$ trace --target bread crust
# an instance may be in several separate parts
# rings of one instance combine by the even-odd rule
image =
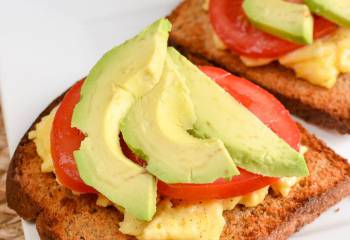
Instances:
[[[323,127],[334,129],[341,133],[350,133],[350,74],[339,77],[335,86],[331,89],[326,89],[316,86],[296,77],[293,71],[286,68],[275,62],[262,67],[246,67],[237,55],[227,50],[221,50],[216,48],[212,35],[212,29],[207,12],[202,8],[204,0],[185,0],[174,10],[168,18],[173,24],[170,40],[171,44],[185,52],[194,54],[216,65],[226,69],[231,72],[244,77],[252,81],[266,89],[276,96],[292,113],[297,115],[308,121],[319,125]]]
[[[41,160],[36,151],[35,144],[28,139],[28,133],[42,117],[46,115],[62,100],[62,95],[52,103],[37,119],[22,139],[13,157],[9,168],[7,180],[7,198],[9,207],[13,209],[23,218],[35,222],[41,239],[57,239],[61,240],[80,239],[111,239],[130,240],[136,238],[122,234],[118,230],[118,223],[124,217],[114,208],[103,208],[95,205],[96,197],[92,195],[75,196],[69,190],[57,183],[53,174],[44,173],[40,171]],[[350,166],[346,161],[335,153],[322,142],[306,131],[303,127],[299,126],[302,134],[302,144],[308,147],[309,151],[305,155],[311,175],[295,186],[287,198],[269,194],[261,205],[252,209],[240,206],[231,211],[225,211],[224,215],[227,222],[220,240],[239,239],[269,239],[273,240],[280,239],[285,239],[306,224],[312,221],[326,209],[350,194]]]

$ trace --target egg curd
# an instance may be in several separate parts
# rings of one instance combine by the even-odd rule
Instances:
[[[256,67],[266,65],[276,60],[282,65],[293,70],[297,77],[301,78],[315,85],[327,88],[331,88],[335,85],[336,81],[340,74],[350,72],[350,29],[343,28],[339,28],[334,34],[314,41],[313,44],[306,46],[291,52],[277,59],[269,58],[258,58],[258,59],[240,56],[241,61],[248,67]],[[215,47],[220,50],[228,49],[212,28],[212,36]],[[205,0],[202,7],[205,11],[209,11],[209,0]]]
[[[329,88],[334,86],[338,77],[342,73],[346,73],[350,72],[350,29],[341,28],[333,34],[327,37],[315,41],[313,44],[294,51],[284,56],[279,59],[280,64],[293,69],[298,77],[308,80],[310,83],[324,87]]]
[[[30,131],[28,135],[29,139],[34,141],[36,148],[37,153],[41,158],[42,159],[41,170],[43,172],[52,172],[54,171],[54,167],[51,152],[51,130],[55,115],[57,111],[58,107],[58,106],[51,111],[49,115],[43,117],[40,122],[35,125],[35,130]]]
[[[125,234],[132,235],[141,240],[169,240],[173,239],[180,240],[218,240],[225,225],[225,220],[223,216],[224,211],[234,209],[237,204],[241,204],[247,207],[254,207],[263,202],[269,190],[270,185],[244,196],[235,197],[221,200],[216,200],[194,203],[181,202],[174,205],[170,200],[165,199],[158,202],[156,214],[152,220],[148,222],[138,220],[126,212],[124,214],[124,220],[119,223],[121,232]],[[34,130],[29,133],[29,139],[33,140],[36,146],[37,153],[42,159],[41,171],[46,172],[53,172],[54,168],[50,148],[50,134],[54,117],[58,107],[56,107],[36,125]],[[288,195],[292,188],[300,179],[296,177],[290,177],[288,178],[282,178],[271,186],[276,193],[284,196]],[[103,207],[111,206],[113,203],[103,196],[99,194],[96,204]],[[306,148],[302,147],[301,152],[305,154]],[[114,206],[122,211],[118,206]]]

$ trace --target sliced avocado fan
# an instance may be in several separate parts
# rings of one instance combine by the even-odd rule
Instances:
[[[147,173],[145,169],[137,165],[123,155],[119,142],[119,124],[135,100],[150,90],[158,82],[163,71],[163,67],[166,55],[168,36],[171,26],[169,21],[161,19],[150,26],[139,35],[106,53],[102,58],[93,68],[85,81],[81,91],[81,98],[74,110],[72,121],[72,126],[81,130],[86,136],[81,145],[80,149],[74,153],[79,173],[84,182],[93,187],[99,192],[137,218],[143,220],[151,220],[156,210],[156,181],[154,177]]]
[[[162,77],[157,85],[147,94],[134,104],[122,122],[121,129],[125,141],[131,149],[147,161],[147,171],[151,173],[161,180],[167,183],[211,183],[220,178],[230,179],[234,175],[240,174],[221,140],[215,139],[200,139],[190,135],[187,131],[193,128],[196,117],[188,89],[184,82],[185,81],[177,71],[176,67],[170,57],[166,57],[165,63]]]
[[[194,131],[196,135],[206,137],[218,139],[223,141],[236,165],[253,173],[274,177],[305,176],[309,175],[307,166],[303,156],[292,148],[265,125],[252,113],[237,101],[229,94],[173,48],[168,48],[168,53],[177,67],[179,73],[183,74],[186,84],[189,89],[197,120],[194,125]]]
[[[82,131],[86,136],[79,149],[74,154],[79,173],[84,182],[140,220],[151,220],[156,210],[156,179],[150,173],[167,183],[209,183],[219,178],[229,179],[233,176],[239,174],[235,164],[251,172],[273,177],[300,176],[308,176],[308,171],[304,158],[263,124],[257,117],[240,104],[230,95],[174,49],[166,49],[171,23],[167,20],[161,19],[151,25],[137,36],[106,53],[92,69],[82,87],[80,101],[75,107],[72,119],[72,126]],[[146,160],[148,164],[146,170],[134,163],[123,154],[118,137],[121,130],[127,143],[135,152]]]
[[[244,0],[243,5],[243,9],[245,14],[253,25],[257,28],[263,31],[287,40],[301,44],[311,44],[313,41],[313,18],[309,9],[306,5],[294,3],[283,0]]]

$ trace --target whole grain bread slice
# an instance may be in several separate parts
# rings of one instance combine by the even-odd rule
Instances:
[[[35,222],[41,239],[57,239],[61,240],[82,239],[107,239],[130,240],[136,238],[122,234],[118,230],[118,222],[122,220],[123,214],[111,207],[105,208],[96,206],[96,195],[75,195],[69,190],[56,182],[54,174],[41,172],[40,168],[42,160],[37,154],[35,144],[28,137],[28,133],[42,117],[48,114],[61,101],[62,95],[52,103],[38,118],[22,139],[12,159],[7,176],[7,197],[8,205],[22,217],[27,220]],[[298,185],[294,186],[288,197],[283,197],[272,194],[268,195],[262,204],[254,208],[247,208],[240,205],[231,211],[226,211],[224,215],[227,222],[221,237],[222,240],[236,239],[241,240],[254,239],[285,239],[303,226],[318,217],[323,211],[350,194],[350,165],[314,136],[309,134],[303,127],[299,125],[302,136],[302,144],[309,148],[305,156],[311,175],[301,181]]]
[[[298,115],[306,120],[324,127],[335,129],[342,133],[350,133],[350,74],[339,77],[336,84],[333,88],[328,90],[311,84],[303,80],[297,78],[294,72],[276,63],[272,63],[266,66],[260,67],[246,67],[242,62],[238,56],[227,50],[221,50],[217,48],[214,42],[212,34],[212,29],[207,12],[203,8],[204,0],[185,0],[172,12],[169,18],[173,25],[172,31],[170,37],[171,44],[178,48],[181,51],[193,54],[203,58],[212,63],[244,77],[265,88],[273,94],[294,114]]]

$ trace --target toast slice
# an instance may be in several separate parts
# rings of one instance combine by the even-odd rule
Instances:
[[[168,18],[173,24],[172,31],[170,37],[171,44],[181,50],[201,57],[231,72],[242,76],[265,88],[277,97],[290,111],[306,120],[324,127],[335,129],[342,133],[350,133],[350,74],[339,77],[335,86],[331,89],[325,89],[311,84],[303,80],[297,78],[294,72],[284,67],[277,63],[272,63],[262,67],[246,67],[242,62],[238,56],[226,50],[217,49],[212,36],[212,29],[207,12],[203,8],[204,0],[185,0],[174,10]]]
[[[107,239],[130,240],[136,238],[124,235],[118,231],[118,223],[123,217],[122,213],[111,207],[105,208],[96,206],[96,195],[73,195],[71,191],[56,182],[54,174],[50,173],[42,173],[40,169],[42,159],[37,155],[35,144],[28,137],[28,133],[42,117],[48,114],[62,99],[62,95],[52,103],[38,118],[22,139],[12,159],[7,176],[7,195],[8,205],[18,213],[23,218],[34,222],[42,239],[58,239],[62,240],[75,239]],[[303,127],[299,125],[302,136],[302,144],[308,147],[308,151],[305,156],[311,175],[294,186],[288,197],[283,197],[269,194],[262,204],[254,208],[247,208],[240,205],[231,211],[226,211],[224,215],[227,222],[221,237],[222,240],[237,239],[285,239],[303,226],[316,218],[325,210],[350,194],[350,165],[314,136],[309,134]]]

